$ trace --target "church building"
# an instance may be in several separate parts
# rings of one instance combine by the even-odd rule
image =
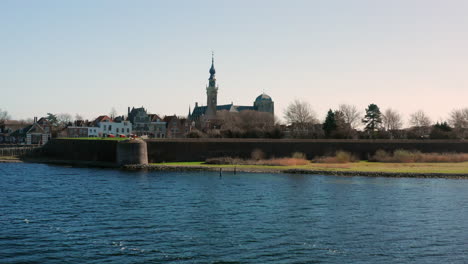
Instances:
[[[256,98],[252,106],[244,106],[231,104],[219,105],[217,103],[217,96],[219,88],[216,83],[214,63],[214,57],[212,54],[212,62],[211,67],[209,71],[210,75],[208,85],[206,88],[207,100],[206,106],[199,106],[197,102],[192,112],[191,113],[189,108],[189,114],[188,119],[197,122],[209,122],[216,119],[216,115],[217,111],[225,110],[231,112],[239,112],[247,110],[250,110],[270,113],[274,116],[274,103],[270,96],[264,93],[263,93]]]

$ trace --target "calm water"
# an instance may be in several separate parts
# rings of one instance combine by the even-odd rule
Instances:
[[[309,175],[238,174],[225,173],[221,179],[217,173],[195,173],[127,172],[100,169],[59,167],[36,164],[0,164],[0,263],[409,263],[468,263],[468,180],[367,178],[363,177],[340,177]]]

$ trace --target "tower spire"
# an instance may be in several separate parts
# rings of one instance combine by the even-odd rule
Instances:
[[[208,85],[206,89],[207,95],[207,107],[205,113],[205,115],[209,118],[215,118],[217,109],[217,94],[218,88],[216,84],[216,80],[215,75],[216,72],[214,66],[214,53],[212,50],[212,62],[210,70],[209,69],[210,76]]]
[[[214,51],[212,51],[212,62],[211,67],[209,71],[210,75],[210,80],[213,80],[215,78],[215,74],[216,72],[214,66]]]

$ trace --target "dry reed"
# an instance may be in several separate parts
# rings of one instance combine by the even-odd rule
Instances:
[[[392,154],[382,150],[378,150],[375,154],[370,161],[398,163],[437,163],[464,162],[468,161],[468,153],[422,153],[418,151],[398,150],[394,151]]]
[[[320,163],[342,163],[357,162],[359,159],[354,155],[348,152],[344,151],[337,151],[334,156],[325,156],[319,157],[313,160],[313,162]]]
[[[212,158],[206,159],[205,164],[226,165],[253,165],[276,166],[289,166],[306,165],[310,163],[306,158],[306,156],[302,153],[296,152],[292,154],[292,157],[278,158],[264,159],[264,154],[259,150],[254,150],[251,155],[251,159],[244,159],[228,157]]]

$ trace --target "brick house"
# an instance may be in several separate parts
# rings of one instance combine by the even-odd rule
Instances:
[[[191,131],[192,127],[191,121],[185,118],[180,118],[175,115],[171,116],[165,116],[163,120],[166,122],[166,129],[167,133],[166,137],[169,138],[183,138]]]
[[[128,120],[132,123],[133,127],[133,133],[138,136],[146,136],[150,138],[162,138],[166,137],[166,122],[162,119],[156,114],[148,114],[146,109],[142,107],[138,108],[130,107],[128,109]]]

